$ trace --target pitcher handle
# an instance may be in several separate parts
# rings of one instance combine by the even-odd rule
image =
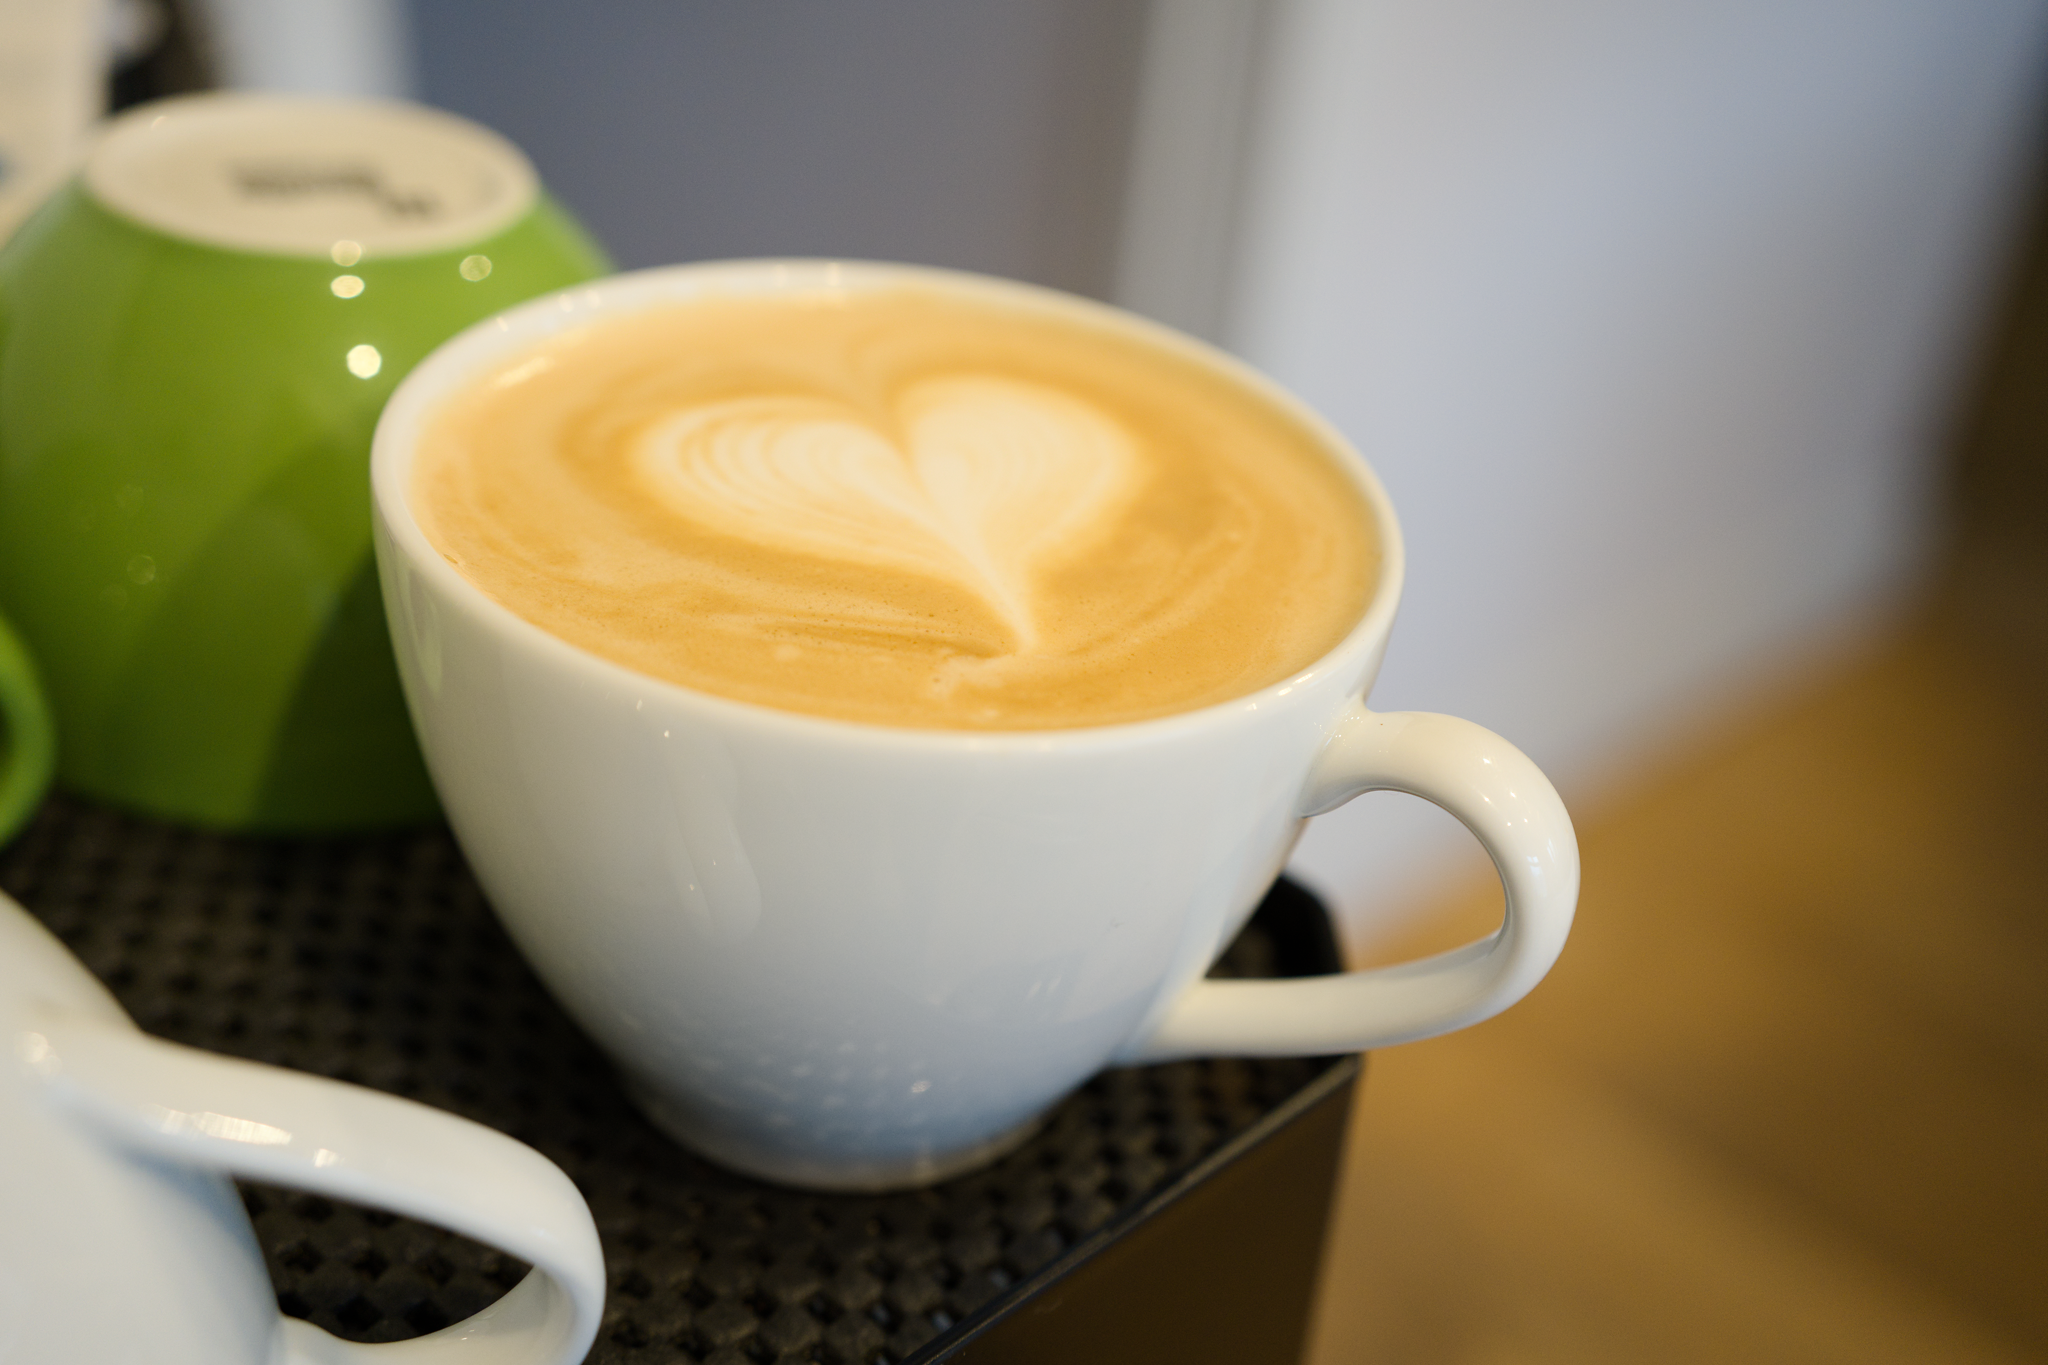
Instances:
[[[413,1101],[312,1075],[225,1057],[152,1038],[126,1024],[45,1010],[24,1039],[24,1059],[58,1104],[108,1140],[136,1153],[371,1205],[437,1224],[527,1261],[534,1270],[496,1303],[460,1323],[411,1341],[374,1345],[349,1344],[301,1320],[284,1320],[289,1365],[566,1365],[583,1359],[598,1330],[605,1294],[605,1270],[597,1232],[587,1206],[567,1175],[538,1152],[493,1129]]]

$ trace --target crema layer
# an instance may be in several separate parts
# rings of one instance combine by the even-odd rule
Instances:
[[[448,400],[426,425],[414,472],[413,509],[430,541],[469,580],[507,608],[562,639],[639,672],[709,693],[786,710],[902,727],[1031,731],[1153,718],[1243,696],[1299,672],[1335,645],[1362,615],[1379,561],[1365,499],[1316,436],[1267,401],[1196,362],[1077,318],[905,286],[705,300],[593,323],[516,357]]]

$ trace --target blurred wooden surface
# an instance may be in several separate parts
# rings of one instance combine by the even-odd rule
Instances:
[[[2004,565],[1938,595],[1887,638],[1701,745],[1609,808],[1578,812],[1587,875],[1575,935],[1548,981],[1509,1014],[1460,1034],[1376,1054],[1362,1092],[1309,1358],[1313,1365],[1598,1365],[1602,1362],[2011,1362],[2048,1360],[2048,904],[2040,864],[2048,855],[2048,632],[2014,628],[2044,611],[2046,581]],[[1389,950],[1390,959],[1472,936],[1498,921],[1498,888],[1474,886],[1422,940]]]

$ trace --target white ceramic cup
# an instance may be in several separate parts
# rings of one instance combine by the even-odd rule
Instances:
[[[540,1154],[499,1132],[424,1105],[339,1082],[177,1046],[142,1034],[103,987],[36,920],[0,894],[0,1249],[0,1362],[151,1362],[156,1365],[563,1365],[583,1359],[599,1326],[605,1294],[604,1262],[589,1211],[567,1176]],[[348,1344],[305,1322],[281,1317],[261,1253],[229,1174],[381,1207],[437,1223],[526,1260],[535,1268],[503,1298],[479,1314],[423,1338],[387,1345]]]
[[[407,376],[382,415],[373,444],[374,538],[402,679],[430,769],[460,844],[508,930],[558,998],[614,1059],[645,1112],[670,1135],[728,1165],[778,1181],[831,1188],[879,1188],[944,1178],[1020,1142],[1049,1106],[1103,1065],[1209,1055],[1329,1055],[1426,1037],[1482,1020],[1518,1000],[1545,974],[1566,939],[1579,883],[1574,831],[1550,784],[1518,750],[1471,723],[1426,713],[1374,714],[1362,705],[1386,643],[1403,577],[1400,535],[1380,483],[1338,433],[1253,370],[1179,334],[1088,301],[1012,283],[922,268],[768,260],[630,272],[514,309],[453,338]],[[431,548],[407,503],[420,431],[441,403],[495,365],[563,330],[708,296],[883,287],[900,281],[1113,326],[1137,345],[1176,352],[1310,424],[1368,499],[1384,557],[1370,606],[1337,648],[1284,682],[1230,702],[1140,723],[1023,733],[927,731],[853,723],[732,702],[644,676],[565,643],[495,603]],[[1460,817],[1491,854],[1507,888],[1505,924],[1490,938],[1425,962],[1306,980],[1220,983],[1201,979],[1279,873],[1306,817],[1380,788],[1413,792]]]

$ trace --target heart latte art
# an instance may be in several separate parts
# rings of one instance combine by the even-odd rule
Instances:
[[[1040,643],[1034,615],[1038,567],[1084,549],[1119,516],[1142,481],[1142,466],[1129,433],[1091,406],[1053,389],[994,376],[960,375],[929,378],[906,387],[896,406],[894,434],[871,425],[856,409],[806,395],[771,395],[723,400],[680,411],[650,428],[635,445],[634,464],[650,495],[707,529],[806,555],[930,576],[976,594],[1013,633],[1015,653],[1030,652]]]
[[[571,643],[653,676],[739,700],[835,717],[926,728],[1034,729],[1138,720],[1226,700],[1285,679],[1333,647],[1363,611],[1377,560],[1364,501],[1318,440],[1266,401],[1197,361],[1060,313],[905,287],[697,302],[590,325],[517,358],[449,402],[429,426],[414,477],[414,507],[431,541],[462,573],[505,606]]]

